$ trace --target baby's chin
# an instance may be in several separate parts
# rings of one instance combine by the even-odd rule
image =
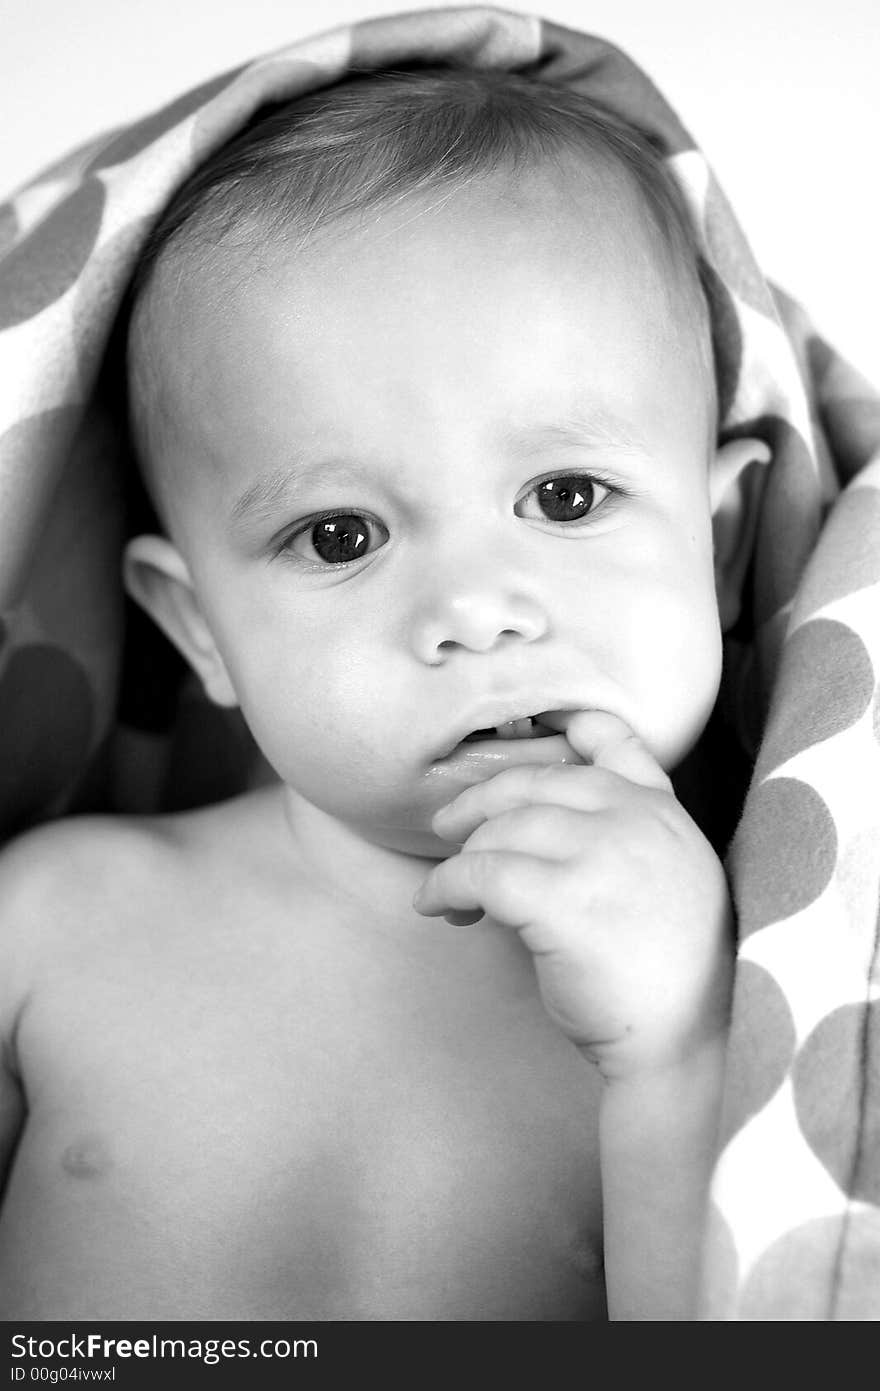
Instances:
[[[368,824],[362,823],[356,827],[363,839],[379,847],[416,859],[438,860],[447,858],[460,850],[461,846],[439,839],[427,826],[422,830],[414,826],[406,827],[400,826]]]

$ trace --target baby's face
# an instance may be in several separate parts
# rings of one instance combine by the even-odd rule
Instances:
[[[449,851],[428,833],[429,816],[463,787],[517,761],[558,761],[568,749],[562,738],[455,745],[472,730],[555,709],[599,708],[622,716],[669,770],[692,748],[714,704],[720,676],[720,633],[714,585],[708,466],[711,413],[695,352],[685,349],[643,238],[578,182],[547,174],[512,195],[501,180],[481,180],[424,210],[412,202],[367,218],[364,231],[330,230],[306,253],[275,247],[255,273],[231,276],[221,312],[189,289],[167,351],[177,369],[168,389],[173,448],[186,481],[179,486],[177,534],[205,615],[250,728],[279,777],[310,802],[385,844],[429,854]]]

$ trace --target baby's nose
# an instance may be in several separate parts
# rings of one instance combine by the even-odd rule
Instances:
[[[534,642],[548,631],[548,617],[541,602],[523,586],[484,574],[467,579],[463,576],[452,580],[446,590],[426,599],[420,604],[413,623],[412,646],[420,660],[430,665],[439,665],[457,650],[484,653],[509,642]]]

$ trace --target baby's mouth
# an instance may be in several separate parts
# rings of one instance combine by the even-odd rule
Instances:
[[[539,716],[527,716],[492,727],[480,728],[473,731],[460,742],[464,744],[493,739],[504,740],[539,738],[550,736],[558,732],[541,724]]]
[[[503,766],[528,763],[569,762],[576,758],[565,738],[566,718],[575,707],[549,704],[536,714],[516,717],[492,726],[481,726],[464,733],[432,762],[438,770],[447,763],[460,776],[493,767],[497,770]],[[483,714],[507,714],[510,710],[509,704],[507,709],[484,709]]]

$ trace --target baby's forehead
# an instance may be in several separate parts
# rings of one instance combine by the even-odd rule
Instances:
[[[317,337],[324,335],[326,302],[331,299],[344,318],[349,308],[342,285],[353,284],[349,315],[369,313],[377,322],[395,317],[401,298],[421,305],[412,327],[413,343],[433,332],[426,290],[442,300],[463,274],[472,274],[475,291],[482,289],[481,276],[503,267],[497,312],[503,313],[502,299],[518,291],[539,242],[545,247],[543,284],[549,304],[564,299],[571,274],[565,236],[598,240],[613,251],[613,274],[626,284],[653,283],[637,300],[640,313],[669,320],[668,303],[681,298],[670,258],[647,227],[639,193],[622,170],[597,169],[595,161],[573,156],[535,171],[527,184],[506,169],[474,179],[464,188],[413,196],[368,219],[338,219],[309,239],[296,224],[280,228],[256,224],[218,242],[195,238],[170,247],[138,304],[129,342],[132,418],[144,470],[155,491],[165,454],[188,457],[187,469],[206,469],[202,450],[189,448],[188,432],[195,430],[203,442],[210,431],[213,404],[228,413],[224,393],[246,389],[279,352],[276,316],[260,311],[261,299],[274,312],[279,297],[278,278],[283,277],[282,297],[290,288],[298,352],[306,360]],[[311,314],[296,304],[296,288],[309,278],[313,302]],[[218,341],[224,351],[226,380],[214,380],[212,362]],[[466,296],[457,329],[464,338],[471,332]],[[684,333],[693,336],[694,315],[675,312]],[[401,255],[396,234],[406,237],[406,255]],[[160,480],[166,493],[175,479]],[[230,364],[242,380],[230,379]],[[375,351],[385,351],[380,335]]]
[[[534,250],[536,225],[560,236],[573,211],[582,237],[609,245],[626,244],[642,254],[629,265],[632,276],[648,263],[658,284],[667,286],[682,268],[649,217],[650,202],[629,172],[604,156],[586,149],[576,152],[562,151],[552,160],[536,162],[527,169],[505,166],[471,176],[465,183],[442,189],[415,189],[402,194],[391,204],[327,219],[319,227],[303,225],[294,212],[282,223],[254,214],[239,219],[229,236],[207,238],[195,232],[168,245],[140,298],[152,311],[140,316],[137,327],[147,338],[178,342],[204,320],[231,327],[230,303],[259,293],[261,279],[282,265],[333,278],[357,263],[362,249],[373,250],[377,242],[422,222],[429,227],[423,264],[407,262],[414,275],[438,280],[457,271],[457,248],[471,250],[481,243],[492,256],[503,249],[512,281],[517,276],[515,258],[527,259]],[[509,231],[520,227],[522,235],[499,240],[499,213]],[[401,267],[390,257],[384,271],[397,277]],[[454,255],[445,261],[435,253],[444,242]],[[557,266],[562,279],[566,264],[560,259]],[[370,269],[376,274],[378,264],[373,256]]]
[[[668,297],[674,276],[657,238],[648,231],[638,193],[621,170],[597,170],[593,161],[571,157],[566,168],[536,169],[526,182],[507,169],[486,174],[442,195],[416,192],[366,219],[347,216],[309,233],[295,223],[278,229],[255,220],[236,234],[210,243],[198,238],[173,246],[159,265],[141,301],[130,338],[130,355],[145,362],[183,406],[211,346],[234,338],[255,317],[266,294],[289,297],[292,314],[300,314],[299,335],[304,345],[322,328],[321,302],[339,301],[339,284],[352,288],[350,322],[367,307],[382,317],[403,297],[424,303],[429,288],[439,299],[469,275],[475,294],[501,261],[506,285],[497,279],[499,314],[537,263],[551,299],[570,282],[570,265],[587,247],[609,280],[624,285],[644,281]],[[412,324],[413,336],[431,334],[431,318]],[[310,315],[302,306],[317,297],[318,309]],[[466,312],[462,317],[461,333],[471,331]],[[646,317],[652,301],[645,299]]]

